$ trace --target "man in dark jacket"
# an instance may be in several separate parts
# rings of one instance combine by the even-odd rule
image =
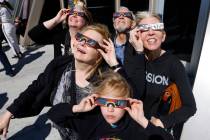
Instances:
[[[135,17],[133,13],[126,7],[120,7],[118,11],[113,14],[113,25],[115,30],[115,34],[112,38],[113,44],[114,42],[116,56],[118,60],[118,61],[124,68],[129,78],[132,79],[134,85],[136,90],[139,95],[137,96],[135,96],[135,98],[140,99],[142,99],[144,94],[144,83],[145,79],[144,76],[145,70],[143,65],[139,65],[142,64],[144,64],[144,54],[139,54],[137,55],[142,55],[142,60],[138,61],[134,61],[136,54],[138,53],[130,43],[129,40],[129,33],[135,26]]]

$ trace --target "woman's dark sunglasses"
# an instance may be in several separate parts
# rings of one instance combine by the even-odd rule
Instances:
[[[69,15],[80,16],[81,17],[85,17],[85,13],[84,12],[80,12],[71,10],[69,11]]]
[[[100,47],[97,41],[94,40],[89,38],[89,37],[86,36],[80,33],[77,33],[75,36],[76,40],[79,42],[85,41],[85,45],[86,44],[90,47],[96,48],[100,48]]]
[[[104,98],[98,97],[100,98],[96,98],[95,103],[96,105],[108,107],[111,106],[115,108],[121,108],[122,109],[130,106],[129,101],[127,100],[122,100],[114,99]]]
[[[132,13],[130,12],[115,12],[113,15],[113,17],[114,19],[119,18],[122,14],[123,17],[127,17],[128,18],[133,19]]]

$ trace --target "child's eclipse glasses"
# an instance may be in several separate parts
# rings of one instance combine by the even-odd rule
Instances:
[[[85,13],[84,12],[80,12],[72,10],[70,10],[69,12],[69,16],[70,15],[76,16],[85,17]]]
[[[149,29],[151,29],[155,31],[160,31],[164,30],[164,24],[162,23],[156,23],[154,24],[141,24],[137,25],[137,28],[141,31],[149,31]]]
[[[133,19],[132,13],[130,12],[115,12],[113,15],[114,20],[115,19],[120,17],[121,16],[126,17],[132,19]]]
[[[75,36],[76,40],[79,42],[85,41],[85,44],[89,46],[89,47],[96,48],[100,48],[100,47],[97,41],[94,40],[89,38],[89,37],[86,36],[78,32]]]
[[[110,106],[115,108],[119,108],[123,109],[130,106],[129,103],[129,101],[127,100],[122,100],[114,99],[104,98],[98,97],[100,98],[96,98],[95,103],[96,105],[108,107]]]

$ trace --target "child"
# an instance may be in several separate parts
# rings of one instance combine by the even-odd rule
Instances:
[[[78,105],[74,105],[66,103],[57,104],[49,110],[48,115],[50,119],[58,125],[71,128],[77,131],[79,135],[81,140],[106,140],[104,139],[113,140],[129,140],[145,140],[158,139],[169,140],[173,139],[171,135],[161,128],[153,125],[145,118],[143,110],[143,105],[141,101],[131,98],[131,90],[127,82],[119,74],[111,72],[103,74],[102,78],[96,83],[93,89],[93,94],[83,99]]]

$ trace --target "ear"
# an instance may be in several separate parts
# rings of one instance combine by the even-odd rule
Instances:
[[[164,31],[162,32],[163,34],[162,42],[164,42],[166,37],[166,32]]]

